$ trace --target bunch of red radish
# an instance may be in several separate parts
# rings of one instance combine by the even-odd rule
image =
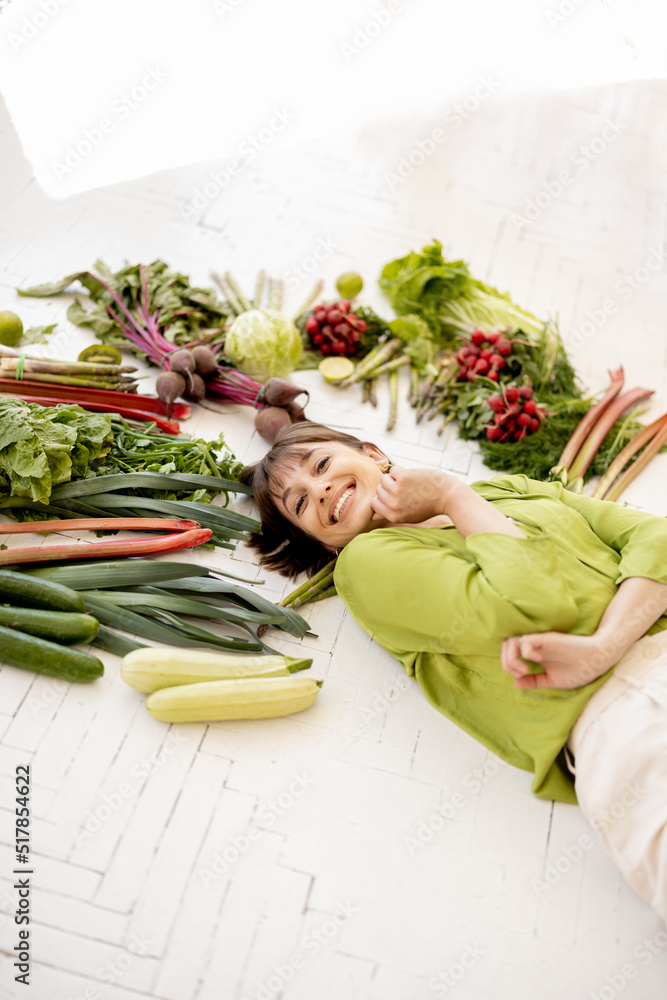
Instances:
[[[505,358],[513,352],[512,341],[499,332],[484,333],[480,330],[474,330],[469,338],[460,338],[464,341],[456,356],[460,366],[457,377],[460,380],[474,381],[477,375],[482,375],[496,382],[499,380],[499,372],[504,368],[506,363]]]
[[[519,387],[511,386],[504,387],[501,395],[490,396],[487,401],[494,414],[494,422],[486,426],[486,435],[489,440],[501,443],[511,440],[520,441],[527,435],[537,432],[546,416],[545,408],[538,406],[533,396],[533,389],[529,384]]]
[[[313,344],[323,356],[333,355],[352,356],[356,354],[361,337],[367,330],[367,322],[350,311],[351,305],[348,300],[342,299],[329,305],[321,304],[315,306],[305,324],[305,330]]]

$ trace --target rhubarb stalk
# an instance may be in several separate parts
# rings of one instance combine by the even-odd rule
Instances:
[[[88,518],[0,524],[0,534],[37,533],[70,530],[148,530],[189,531],[201,527],[198,521],[184,519],[134,518],[111,517],[107,518]]]
[[[619,477],[612,486],[608,489],[601,499],[615,501],[629,484],[648,463],[667,443],[667,413],[645,429],[648,430],[658,424],[662,425],[654,433],[651,441],[647,444],[642,453]],[[622,457],[623,451],[618,457]]]
[[[136,539],[120,541],[116,540],[99,542],[82,545],[73,544],[54,546],[41,546],[7,550],[0,553],[0,565],[19,565],[27,563],[48,562],[56,562],[73,559],[133,556],[174,551],[180,549],[194,547],[209,541],[212,535],[211,529],[198,528],[157,538]]]
[[[610,372],[611,384],[604,397],[587,412],[566,445],[555,468],[559,470],[569,471],[570,467],[591,430],[601,416],[620,392],[624,383],[624,372],[621,365],[615,372]]]
[[[596,422],[568,469],[568,482],[571,482],[584,475],[607,434],[624,411],[653,395],[654,390],[643,388],[636,388],[620,395],[609,404]]]
[[[77,404],[81,398],[91,402],[114,404],[108,408],[112,409],[117,405],[124,405],[146,412],[154,412],[166,417],[167,407],[158,397],[142,395],[135,393],[124,393],[95,387],[77,395]],[[0,378],[0,389],[22,397],[42,396],[46,394],[52,397],[59,397],[60,401],[72,403],[72,391],[55,384],[51,385],[47,388],[41,383],[29,380],[21,380],[19,384],[15,379]],[[191,407],[184,403],[173,403],[172,408],[173,416],[178,419],[188,419],[192,413]]]
[[[604,499],[615,479],[620,475],[630,458],[650,441],[659,433],[663,426],[667,426],[667,413],[643,429],[634,436],[616,457],[601,478],[592,496],[598,499]]]

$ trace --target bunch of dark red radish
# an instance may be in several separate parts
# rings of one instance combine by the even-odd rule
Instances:
[[[474,330],[469,338],[462,338],[463,342],[456,356],[460,366],[457,377],[460,380],[474,381],[478,374],[497,382],[499,378],[499,372],[504,368],[506,363],[505,358],[513,352],[512,341],[499,332],[484,333],[480,330]]]
[[[489,397],[487,401],[494,414],[494,421],[485,428],[488,440],[504,443],[510,440],[519,441],[527,435],[538,431],[546,415],[545,409],[536,404],[531,386],[525,385],[518,388],[514,386],[503,386],[502,394]]]
[[[343,299],[333,303],[316,305],[305,323],[305,330],[314,346],[324,356],[332,355],[353,356],[357,353],[361,337],[367,330],[367,322],[350,311],[351,305],[348,300]]]

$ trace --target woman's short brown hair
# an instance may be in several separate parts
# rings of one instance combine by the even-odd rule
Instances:
[[[260,553],[260,563],[292,578],[304,571],[315,573],[332,559],[332,553],[319,542],[291,522],[280,512],[272,493],[279,481],[279,469],[286,466],[300,455],[303,445],[334,441],[358,450],[363,450],[364,442],[355,436],[331,429],[324,425],[308,421],[304,421],[283,427],[270,451],[259,461],[242,469],[239,478],[241,482],[251,486],[262,524],[262,533],[250,534],[249,545]]]

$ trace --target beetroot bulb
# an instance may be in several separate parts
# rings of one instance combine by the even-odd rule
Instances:
[[[169,371],[180,374],[186,381],[191,393],[193,389],[193,383],[192,378],[195,368],[195,361],[192,352],[185,348],[176,351],[168,357]]]
[[[206,396],[206,386],[202,377],[199,374],[195,373],[191,375],[192,385],[184,391],[184,395],[186,399],[199,402]]]
[[[260,410],[256,413],[254,422],[255,427],[262,438],[272,444],[273,444],[278,433],[281,429],[291,423],[291,419],[287,410],[281,407],[269,406]]]
[[[191,348],[191,354],[194,361],[196,373],[203,377],[212,374],[217,370],[219,363],[215,353],[209,348],[203,345]]]
[[[265,384],[262,394],[262,398],[268,405],[284,407],[290,403],[298,396],[304,393],[308,395],[307,390],[295,385],[288,380],[276,377],[271,377]]]
[[[286,404],[285,409],[289,414],[291,422],[294,423],[307,420],[304,408],[297,403],[293,401]]]
[[[186,387],[186,381],[184,377],[178,373],[173,371],[165,371],[160,374],[156,381],[156,391],[158,398],[162,400],[167,406],[171,406],[176,399],[184,394]]]

